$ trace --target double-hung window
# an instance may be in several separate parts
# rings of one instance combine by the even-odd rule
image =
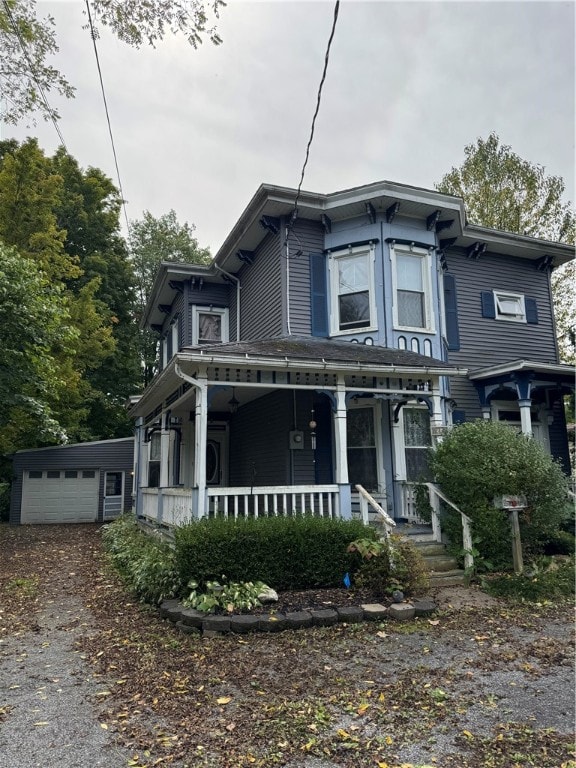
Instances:
[[[223,343],[228,341],[228,308],[196,307],[194,314],[193,341],[194,345],[203,345]]]
[[[332,253],[330,259],[331,297],[331,334],[337,334],[375,329],[376,323],[376,315],[374,293],[374,247],[360,247]]]
[[[430,252],[422,248],[404,246],[400,247],[396,246],[391,250],[393,270],[394,304],[394,324],[396,328],[426,331],[430,332],[434,330],[433,306],[431,284],[431,259]]]

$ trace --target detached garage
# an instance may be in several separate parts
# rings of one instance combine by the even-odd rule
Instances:
[[[14,524],[80,523],[100,522],[112,519],[132,507],[132,477],[134,446],[134,438],[119,439],[20,451],[13,456],[13,475],[10,515],[10,522]]]

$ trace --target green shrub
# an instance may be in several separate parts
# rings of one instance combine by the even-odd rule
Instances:
[[[353,573],[360,565],[360,556],[346,552],[347,545],[356,538],[376,537],[376,533],[366,527],[359,521],[334,520],[304,516],[295,518],[262,518],[233,521],[218,518],[194,522],[177,529],[175,535],[176,555],[181,582],[186,583],[193,579],[203,588],[207,582],[217,580],[224,574],[231,582],[262,581],[278,590],[341,586],[345,572]]]
[[[141,530],[133,516],[125,515],[103,528],[103,546],[111,562],[129,588],[142,600],[154,605],[180,594],[183,584],[179,577],[174,550],[165,542]]]
[[[567,598],[575,594],[575,564],[574,557],[561,559],[542,557],[526,569],[526,573],[521,575],[513,574],[501,574],[497,576],[483,579],[481,583],[483,589],[494,596],[529,602],[539,602],[562,598]]]
[[[9,483],[0,482],[0,521],[9,521],[10,505],[10,499],[11,487]]]
[[[423,592],[428,587],[428,578],[425,560],[412,543],[397,536],[392,536],[386,541],[378,542],[378,547],[364,545],[363,540],[351,544],[363,557],[363,562],[356,574],[354,584],[359,587],[367,587],[382,597],[391,595],[394,590],[400,590],[408,596]]]
[[[543,550],[545,555],[570,555],[575,553],[576,549],[576,539],[573,533],[562,530],[558,530],[548,535],[543,544]]]
[[[473,520],[473,532],[481,557],[492,562],[495,567],[509,567],[512,563],[510,526],[507,513],[494,507],[494,498],[504,495],[525,495],[528,507],[519,513],[522,544],[527,557],[542,552],[546,539],[557,530],[570,513],[570,506],[567,502],[568,482],[560,467],[536,440],[520,434],[503,423],[483,420],[456,425],[431,454],[430,464],[436,480],[446,495]],[[460,514],[448,511],[443,521],[443,529],[458,549],[462,549]]]
[[[270,588],[262,582],[230,582],[226,579],[222,579],[223,583],[217,582],[207,582],[203,592],[198,589],[199,585],[194,581],[189,582],[188,586],[191,590],[187,598],[183,600],[183,605],[205,612],[246,612],[255,607],[260,607],[262,604],[259,598],[263,591]]]

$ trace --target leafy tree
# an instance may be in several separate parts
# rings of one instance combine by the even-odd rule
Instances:
[[[0,453],[8,453],[17,449],[66,440],[66,433],[58,417],[57,408],[58,400],[64,397],[68,386],[57,357],[72,356],[77,346],[78,332],[74,327],[63,288],[47,278],[35,261],[0,243],[0,326],[2,330],[2,343],[0,347],[0,397],[2,404],[0,411]]]
[[[144,211],[142,220],[131,221],[129,231],[129,249],[136,280],[137,292],[137,316],[139,321],[142,317],[159,267],[162,262],[173,262],[197,264],[208,264],[211,258],[209,249],[200,247],[194,234],[195,226],[187,223],[179,224],[174,209],[156,219],[149,211]],[[156,358],[157,336],[149,331],[142,330],[140,340],[141,357],[144,373],[144,384],[148,383],[152,377]]]
[[[492,132],[486,140],[478,138],[476,144],[469,144],[464,148],[465,159],[461,167],[453,167],[436,186],[439,191],[464,198],[468,217],[471,222],[485,227],[559,242],[574,243],[576,232],[576,219],[571,203],[563,201],[565,183],[561,177],[546,174],[543,166],[524,160],[511,150],[510,146],[502,144],[496,133]],[[554,304],[561,357],[567,362],[574,361],[574,339],[576,332],[576,315],[573,297],[575,268],[572,262],[559,268],[552,276]]]
[[[0,79],[4,98],[7,104],[3,117],[6,122],[15,124],[26,115],[37,112],[45,119],[58,119],[58,112],[49,105],[43,95],[53,90],[68,98],[73,97],[74,89],[63,74],[49,64],[50,57],[58,52],[54,19],[48,15],[42,18],[38,16],[36,0],[4,0],[0,5]],[[212,12],[217,19],[220,8],[226,4],[221,0],[92,0],[90,7],[94,22],[110,28],[119,39],[137,48],[146,43],[153,47],[164,39],[166,33],[183,34],[190,45],[196,49],[206,36],[215,44],[222,42],[214,27],[209,27],[208,13]]]

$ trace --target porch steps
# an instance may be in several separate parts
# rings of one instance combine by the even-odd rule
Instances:
[[[434,541],[429,527],[416,525],[398,525],[396,532],[414,545],[423,557],[427,565],[430,587],[465,585],[465,575],[463,570],[459,568],[456,558],[448,554],[444,544]]]

